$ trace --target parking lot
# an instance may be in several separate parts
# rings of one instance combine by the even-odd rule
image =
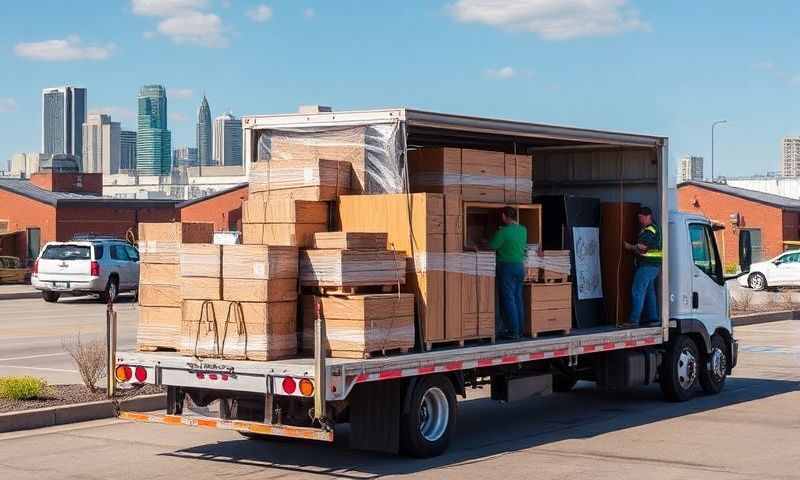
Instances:
[[[71,359],[62,346],[62,341],[68,341],[78,334],[84,339],[99,338],[105,340],[106,318],[106,306],[93,297],[65,297],[55,304],[48,304],[40,298],[5,300],[0,301],[0,375],[33,375],[44,378],[52,384],[80,383],[81,379]],[[135,345],[137,306],[129,296],[122,296],[114,308],[118,313],[118,348],[131,348]]]

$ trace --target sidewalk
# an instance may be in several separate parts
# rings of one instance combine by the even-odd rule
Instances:
[[[0,301],[7,300],[33,298],[38,298],[42,295],[40,292],[30,285],[0,285]]]

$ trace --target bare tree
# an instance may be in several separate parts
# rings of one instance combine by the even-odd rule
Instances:
[[[95,339],[87,341],[82,340],[80,333],[72,337],[62,338],[62,347],[69,353],[76,365],[83,381],[86,387],[92,392],[97,392],[97,384],[106,374],[107,366],[105,342]]]
[[[753,299],[754,295],[751,291],[747,290],[743,290],[736,295],[731,295],[731,304],[732,310],[744,312],[747,312],[751,310],[753,306]]]

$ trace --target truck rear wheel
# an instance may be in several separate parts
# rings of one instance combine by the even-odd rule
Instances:
[[[728,348],[725,340],[718,335],[714,335],[711,339],[711,352],[705,355],[699,378],[703,390],[708,394],[719,394],[723,388],[726,379],[729,362],[728,355]]]
[[[660,383],[662,391],[668,400],[676,402],[681,402],[691,399],[697,387],[700,365],[700,357],[697,345],[689,336],[679,335],[670,342],[661,366]]]
[[[457,402],[453,385],[447,377],[440,375],[424,376],[414,387],[414,390],[408,398],[409,404],[405,406],[401,419],[401,447],[403,452],[408,455],[420,458],[425,458],[439,455],[445,451],[449,444],[455,428]]]
[[[60,297],[60,294],[56,292],[46,291],[42,291],[42,296],[45,302],[52,303],[53,303],[57,302]]]

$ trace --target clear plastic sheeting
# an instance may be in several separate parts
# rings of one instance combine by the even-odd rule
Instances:
[[[416,254],[414,258],[414,270],[422,273],[426,272],[439,271],[478,276],[489,276],[494,277],[496,270],[496,254],[493,252],[449,252],[445,253],[437,252],[422,252]]]
[[[526,268],[540,268],[548,271],[569,275],[571,272],[570,250],[551,250],[539,251],[537,245],[533,251],[529,244],[528,252],[525,263]]]
[[[300,284],[304,286],[359,286],[405,284],[406,277],[405,272],[406,260],[404,256],[393,251],[352,251],[330,250],[307,250],[300,253]]]
[[[399,122],[385,124],[379,124],[345,127],[327,127],[296,129],[273,129],[261,131],[258,142],[257,161],[312,159],[316,158],[351,162],[354,174],[354,193],[380,194],[385,193],[402,193],[408,191],[403,139]]]

